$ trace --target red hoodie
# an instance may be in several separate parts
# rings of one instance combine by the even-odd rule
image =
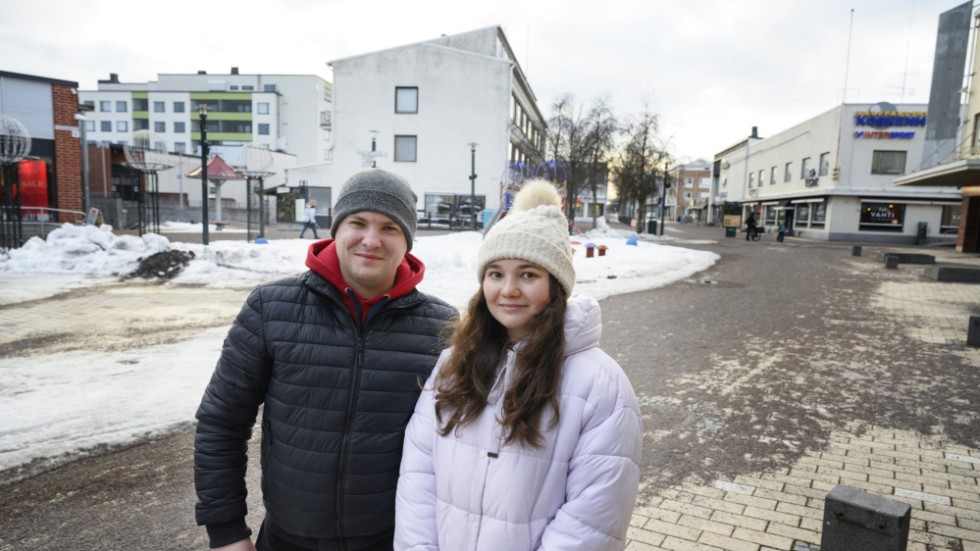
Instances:
[[[306,261],[306,266],[324,278],[339,290],[346,306],[354,318],[363,322],[372,306],[382,301],[389,301],[412,292],[423,279],[425,267],[421,260],[407,252],[396,270],[394,286],[387,293],[369,298],[362,297],[344,281],[340,267],[334,239],[326,239],[321,241],[317,241],[310,245]],[[359,304],[354,304],[355,296]]]

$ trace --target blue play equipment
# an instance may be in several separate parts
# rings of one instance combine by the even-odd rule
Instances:
[[[530,176],[529,167],[518,161],[507,164],[501,176],[502,195],[500,199],[500,208],[493,212],[489,218],[484,218],[484,235],[498,221],[504,217],[513,205],[514,197],[525,180]]]

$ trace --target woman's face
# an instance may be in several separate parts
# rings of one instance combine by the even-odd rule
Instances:
[[[551,299],[549,273],[543,268],[533,263],[518,259],[505,259],[492,262],[485,269],[482,286],[483,291],[490,313],[507,331],[510,342],[517,342],[530,335],[533,318],[547,306]]]

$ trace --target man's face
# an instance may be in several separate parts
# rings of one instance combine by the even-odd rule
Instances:
[[[407,251],[407,240],[401,228],[394,220],[382,214],[368,211],[360,211],[345,217],[338,227],[335,235],[336,247],[342,275],[346,283],[358,293],[362,298],[369,299],[389,291],[394,284],[395,274]]]

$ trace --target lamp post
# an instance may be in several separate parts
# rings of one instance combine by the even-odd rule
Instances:
[[[662,190],[660,201],[660,211],[659,215],[660,221],[659,235],[663,236],[663,232],[665,223],[665,206],[667,190],[669,189],[668,177],[669,166],[669,162],[665,162]]]
[[[202,171],[201,175],[202,197],[202,222],[203,226],[202,237],[202,241],[203,245],[209,245],[208,194],[208,182],[207,165],[208,153],[207,130],[206,126],[208,109],[206,103],[199,103],[198,106],[201,140],[201,155]]]
[[[87,217],[91,206],[90,197],[89,166],[89,161],[87,139],[87,118],[82,114],[75,114],[74,118],[78,121],[81,146],[82,176],[83,200],[83,210]]]
[[[477,230],[475,202],[475,181],[477,176],[475,172],[475,149],[478,144],[475,141],[468,144],[471,148],[471,174],[469,178],[471,183],[471,188],[470,207],[472,218],[472,230]]]

